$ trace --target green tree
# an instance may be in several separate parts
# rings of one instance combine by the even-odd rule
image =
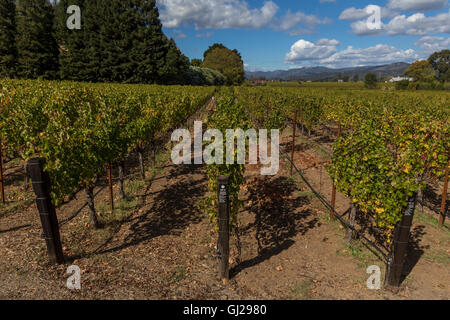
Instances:
[[[196,67],[190,66],[188,70],[185,72],[186,84],[201,86],[199,85],[208,85],[213,86],[224,85],[226,82],[226,78],[220,73],[218,71],[206,68]]]
[[[162,25],[160,21],[158,9],[154,0],[136,0],[140,2],[141,12],[146,12],[141,17],[139,27],[140,35],[135,38],[134,54],[138,67],[139,73],[135,82],[154,83],[165,83],[164,81],[173,80],[172,76],[176,73],[182,73],[188,66],[189,60],[183,56],[176,46],[175,41],[169,41],[162,31]],[[166,66],[167,62],[171,65]],[[164,77],[163,81],[161,77]]]
[[[159,13],[154,0],[85,0],[81,4],[82,8],[82,30],[68,30],[65,26],[67,18],[66,10],[71,1],[61,0],[58,7],[58,38],[62,48],[61,60],[61,75],[64,79],[99,82],[142,83],[182,83],[183,79],[181,75],[188,66],[189,62],[187,58],[181,54],[173,40],[168,40],[162,31],[162,27],[159,17]]]
[[[366,73],[364,81],[366,88],[376,88],[377,84],[377,76],[373,73]]]
[[[134,71],[137,67],[137,59],[136,52],[133,47],[133,40],[136,36],[137,18],[132,9],[132,1],[110,0],[97,0],[100,2],[102,9],[101,23],[98,36],[98,40],[100,44],[101,55],[100,66],[100,75],[99,80],[105,82],[119,82],[124,83],[129,82],[133,82],[130,78],[134,77]]]
[[[204,67],[219,71],[221,73],[227,78],[227,85],[240,85],[243,83],[245,74],[243,61],[241,56],[237,50],[231,50],[227,48],[220,44],[214,44],[204,54],[205,58],[203,63],[203,67]]]
[[[356,73],[353,77],[353,82],[358,82],[359,80],[359,75],[357,74]]]
[[[446,49],[439,52],[435,52],[429,57],[428,61],[433,69],[437,72],[437,78],[442,82],[446,81],[450,81],[450,50]]]
[[[60,0],[57,6],[56,13],[56,21],[57,39],[60,49],[59,61],[60,67],[59,71],[61,79],[79,81],[96,81],[97,74],[98,72],[91,70],[92,65],[90,62],[95,55],[93,54],[89,39],[92,32],[92,28],[88,28],[89,23],[92,27],[92,18],[93,7],[87,4],[94,1],[77,0],[77,5],[80,7],[82,15],[81,20],[81,30],[71,30],[67,27],[66,22],[68,18],[67,9],[72,3],[70,0]]]
[[[405,72],[405,75],[414,79],[414,82],[429,82],[433,80],[434,78],[434,71],[430,64],[427,60],[420,60],[422,61],[417,61],[412,64],[411,65]]]
[[[165,63],[162,68],[159,69],[160,77],[159,83],[170,84],[176,84],[183,83],[185,79],[183,77],[184,72],[188,69],[189,65],[189,59],[183,55],[176,45],[174,39],[169,39],[167,46],[167,51],[165,55]]]
[[[190,63],[191,66],[194,67],[201,67],[203,63],[204,62],[200,59],[192,59]]]
[[[162,26],[155,0],[97,0],[104,3],[105,8],[99,36],[101,54],[100,69],[100,80],[127,83],[154,83],[169,84],[182,83],[184,79],[180,75],[188,68],[189,60],[181,54],[173,40],[168,40],[162,31]]]
[[[206,58],[206,57],[212,50],[217,49],[227,49],[227,47],[223,46],[225,45],[219,43],[215,43],[206,50],[203,55],[204,59]]]
[[[0,78],[8,77],[11,78],[15,76],[15,72],[17,55],[17,51],[15,42],[16,28],[16,6],[14,0],[0,0]]]
[[[48,0],[19,0],[17,10],[17,34],[16,39],[18,55],[18,75],[23,78],[32,79],[40,77],[47,79],[52,79],[57,78],[59,49],[55,38],[53,21],[54,19],[54,9]]]

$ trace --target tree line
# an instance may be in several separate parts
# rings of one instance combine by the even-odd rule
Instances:
[[[427,60],[419,60],[412,63],[404,73],[406,77],[411,78],[396,82],[395,87],[400,90],[409,89],[415,90],[420,89],[450,89],[450,50],[446,49],[438,52],[434,52]],[[376,75],[372,73],[367,73],[364,80],[366,87],[371,88],[375,88],[378,81]]]
[[[215,65],[198,68],[191,66],[188,58],[181,52],[172,38],[168,39],[163,32],[158,10],[155,0],[77,0],[76,2],[67,0],[52,1],[46,0],[0,0],[0,78],[64,80],[91,82],[144,83],[171,84],[226,84],[238,84],[240,80],[232,79],[236,72],[223,75],[221,71],[229,69]],[[75,3],[81,10],[81,28],[72,30],[67,27],[67,21],[70,16],[67,12],[67,8]],[[243,79],[243,62],[236,50],[233,59],[242,65],[242,81]],[[215,53],[223,56],[223,51]],[[229,50],[222,46],[221,50]]]

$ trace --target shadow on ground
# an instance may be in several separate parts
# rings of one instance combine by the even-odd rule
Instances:
[[[207,190],[205,183],[206,179],[201,166],[189,165],[176,166],[169,176],[179,177],[183,175],[188,175],[184,179],[175,183],[171,184],[168,178],[168,184],[161,191],[156,193],[150,208],[146,212],[131,220],[131,224],[129,234],[121,245],[98,252],[99,254],[119,251],[125,248],[133,246],[156,237],[171,234],[177,235],[185,228],[191,224],[200,222],[203,219],[202,214],[197,207],[198,200],[202,198]]]
[[[243,261],[230,270],[230,276],[233,277],[243,270],[261,263],[289,248],[295,243],[294,239],[297,234],[305,234],[316,226],[321,226],[318,218],[309,219],[313,212],[309,210],[298,212],[299,208],[309,203],[309,198],[305,196],[293,197],[294,193],[297,191],[297,187],[291,181],[284,177],[272,178],[263,178],[257,177],[248,183],[249,187],[248,192],[249,195],[247,203],[252,204],[245,208],[255,215],[255,222],[247,226],[240,233],[255,231],[258,248],[258,254],[253,258]]]
[[[411,231],[410,238],[408,245],[408,251],[405,263],[403,269],[401,280],[401,283],[407,278],[417,264],[424,253],[424,249],[428,249],[431,247],[428,245],[421,245],[422,240],[425,234],[426,234],[424,225],[417,226]]]

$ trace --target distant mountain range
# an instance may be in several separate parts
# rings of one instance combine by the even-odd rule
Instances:
[[[267,72],[260,71],[254,72],[246,71],[246,79],[255,78],[257,79],[263,77],[268,80],[309,80],[313,81],[322,80],[336,79],[339,77],[343,78],[347,76],[353,78],[356,74],[362,80],[366,74],[370,72],[376,74],[378,78],[384,78],[390,76],[403,76],[405,70],[411,65],[406,63],[401,62],[386,65],[374,66],[370,66],[347,68],[335,69],[324,67],[309,67],[286,70],[279,70]]]

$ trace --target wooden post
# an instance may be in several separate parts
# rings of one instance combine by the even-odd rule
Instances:
[[[416,203],[417,194],[414,194],[409,201],[402,218],[395,231],[392,251],[388,259],[385,283],[389,287],[398,287],[400,283],[404,264],[407,253],[409,239]]]
[[[230,221],[229,184],[229,176],[220,176],[217,178],[218,184],[218,226],[219,230],[218,241],[219,273],[221,280],[225,282],[229,279],[229,238],[230,226],[229,221]]]
[[[2,198],[2,203],[5,204],[6,202],[4,190],[4,185],[3,168],[2,150],[2,142],[0,139],[0,190]]]
[[[440,216],[439,223],[439,227],[441,227],[442,228],[444,226],[445,218],[446,204],[448,188],[448,183],[449,167],[450,163],[447,163],[445,174],[444,186],[442,196],[441,210],[442,214]]]
[[[335,214],[334,216],[336,198],[336,187],[333,180],[332,190],[332,194],[331,203],[332,210],[330,212],[330,219],[333,220],[335,219]],[[341,126],[341,125],[339,122],[338,129],[338,134],[337,138],[340,138],[342,129]]]
[[[292,145],[291,156],[291,166],[290,173],[291,177],[293,173],[294,161],[294,156],[296,141],[296,133],[297,119],[297,115],[298,111],[297,110],[294,112],[293,131]]]
[[[111,211],[114,211],[114,206],[113,189],[112,171],[112,166],[110,162],[107,167],[108,183],[109,186],[110,202]]]
[[[50,179],[48,173],[44,171],[45,159],[43,158],[34,158],[29,161],[27,167],[27,171],[32,181],[33,189],[36,195],[36,202],[40,217],[43,229],[43,236],[47,245],[48,254],[52,263],[63,264],[64,260],[60,238],[59,227],[57,218],[55,208],[51,201],[50,190],[51,190]]]

